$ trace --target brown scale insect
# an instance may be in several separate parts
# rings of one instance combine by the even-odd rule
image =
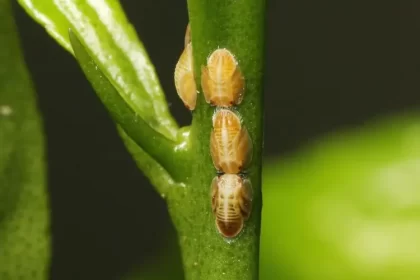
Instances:
[[[194,110],[196,105],[197,93],[193,70],[193,61],[192,48],[190,28],[188,23],[184,41],[185,43],[185,48],[178,61],[175,68],[174,78],[176,90],[179,96],[183,102],[186,107],[190,110]]]
[[[237,174],[247,168],[252,159],[253,148],[252,141],[246,128],[247,127],[242,126],[240,118],[233,112],[226,109],[221,109],[216,111],[213,117],[213,129],[211,133],[210,144],[211,155],[215,168],[219,171],[224,173]]]
[[[245,221],[249,218],[252,208],[252,188],[251,183],[248,179],[243,179],[239,176],[235,174],[226,174],[215,177],[212,182],[212,210],[216,218],[216,226],[218,230],[224,237],[231,238],[236,237],[241,231]]]
[[[245,85],[245,81],[239,68],[237,60],[229,50],[222,48],[214,51],[207,59],[207,66],[202,66],[201,82],[203,93],[207,103],[215,106],[224,107],[230,107],[241,103]]]

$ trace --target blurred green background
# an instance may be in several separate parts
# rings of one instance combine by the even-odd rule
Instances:
[[[371,124],[357,130],[322,138],[317,144],[277,163],[267,164],[264,175],[264,203],[262,232],[261,279],[396,279],[420,279],[420,113],[402,116]]]
[[[274,1],[268,1],[265,97],[266,110],[264,188],[261,253],[261,279],[286,279],[291,280],[322,279],[331,280],[360,279],[409,280],[420,279],[420,124],[420,80],[418,76],[420,41],[420,2],[400,1],[398,10],[393,2],[375,1]],[[182,279],[176,239],[163,202],[138,170],[122,144],[109,117],[85,79],[74,59],[63,50],[15,4],[14,9],[27,63],[33,78],[45,124],[48,154],[48,184],[51,197],[53,255],[51,269],[51,279],[122,279]],[[173,83],[173,70],[183,46],[183,36],[187,20],[186,1],[155,0],[147,1],[123,0],[122,4],[154,62],[174,115],[181,124],[189,124],[190,116],[176,95]],[[127,276],[130,271],[138,272],[139,276]]]

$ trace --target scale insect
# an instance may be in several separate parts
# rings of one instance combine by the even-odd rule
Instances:
[[[245,87],[245,80],[239,68],[237,61],[231,52],[225,48],[221,48],[214,51],[207,59],[207,66],[202,66],[201,81],[201,85],[206,102],[214,106],[224,107],[228,107],[240,104],[242,100]]]
[[[221,109],[216,111],[213,117],[213,129],[211,133],[210,146],[211,155],[215,168],[220,172],[234,174],[236,174],[241,172],[248,167],[252,159],[253,147],[252,141],[245,126],[242,126],[240,118],[233,112],[227,109]]]
[[[212,182],[212,210],[216,219],[215,223],[218,230],[225,238],[234,238],[242,231],[244,223],[250,216],[252,208],[252,188],[250,180],[246,179],[242,179],[239,175],[233,174],[226,174],[215,177]]]
[[[196,105],[197,93],[193,70],[193,61],[192,48],[190,28],[188,23],[184,41],[185,43],[185,48],[178,61],[175,68],[174,78],[176,90],[179,96],[183,102],[186,107],[190,110],[194,110]]]

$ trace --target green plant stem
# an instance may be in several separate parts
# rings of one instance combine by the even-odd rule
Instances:
[[[9,0],[0,0],[0,162],[0,279],[5,280],[27,279],[44,280],[48,278],[50,255],[49,210],[46,182],[44,155],[44,145],[41,121],[37,107],[33,87],[22,57],[16,29],[12,14],[11,4]]]
[[[261,203],[261,159],[263,139],[263,92],[262,79],[264,56],[264,32],[265,0],[189,0],[188,5],[191,26],[196,83],[200,86],[201,66],[206,64],[207,57],[217,48],[227,48],[235,55],[246,81],[246,87],[243,102],[236,108],[249,132],[254,146],[254,151],[252,165],[249,169],[247,175],[251,180],[254,194],[252,214],[240,236],[229,243],[217,233],[214,216],[211,211],[210,188],[211,181],[217,174],[211,160],[209,143],[214,107],[209,106],[200,92],[198,97],[196,109],[193,114],[193,121],[191,133],[191,148],[190,159],[192,163],[192,177],[187,181],[188,187],[174,195],[174,199],[169,201],[170,210],[180,237],[186,279],[191,280],[203,279],[210,280],[228,279],[233,280],[253,280],[258,279]]]

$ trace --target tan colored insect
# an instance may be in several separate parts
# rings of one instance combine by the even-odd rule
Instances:
[[[222,48],[214,51],[207,60],[207,66],[202,66],[201,82],[203,93],[207,103],[217,106],[224,107],[228,107],[239,104],[242,100],[245,85],[245,81],[238,65],[238,62],[229,50]]]
[[[175,86],[178,94],[181,99],[186,107],[191,110],[195,110],[197,95],[195,80],[194,81],[193,65],[192,44],[190,41],[190,35],[189,26],[188,24],[185,40],[186,46],[177,64],[176,64],[174,76]]]
[[[216,111],[213,117],[213,129],[211,133],[210,143],[210,147],[213,163],[216,169],[224,173],[236,174],[244,170],[250,163],[252,159],[253,148],[252,141],[245,126],[242,126],[240,118],[233,112],[227,109],[221,109]]]
[[[221,176],[215,177],[212,182],[212,209],[216,219],[216,227],[223,236],[228,238],[232,238],[238,235],[242,229],[245,221],[249,218],[252,208],[252,189],[251,182],[247,179],[243,179],[239,176],[235,174],[225,174]]]

